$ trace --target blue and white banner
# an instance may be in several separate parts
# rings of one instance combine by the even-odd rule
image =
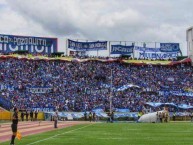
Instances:
[[[167,103],[153,102],[148,102],[145,104],[152,106],[150,107],[154,107],[157,108],[155,107],[166,106],[172,106],[182,109],[193,109],[193,106],[192,106],[185,104],[179,104],[171,103]]]
[[[173,52],[175,53],[150,53],[152,52],[148,53],[144,52],[139,52],[139,58],[146,59],[144,58],[153,59],[172,59],[177,57],[178,55],[178,53]]]
[[[161,49],[155,48],[146,48],[135,46],[134,53],[135,56],[133,57],[140,59],[147,59],[145,58],[152,59],[172,59],[177,57],[178,56],[178,52],[163,52],[159,50]]]
[[[164,103],[156,102],[147,102],[146,105],[149,105],[153,107],[158,107],[162,105]]]
[[[82,118],[84,117],[84,113],[83,112],[77,113],[78,112],[74,113],[71,113],[71,114],[73,118],[73,119],[77,119]],[[66,113],[62,113],[66,116],[68,116],[64,114]]]
[[[192,106],[185,104],[182,104],[178,105],[178,108],[185,109],[193,109],[193,106]]]
[[[32,110],[35,111],[49,112],[53,112],[54,111],[54,107],[42,107],[44,108],[38,107],[33,107]]]
[[[189,116],[191,114],[188,112],[175,112],[175,116],[182,116],[180,117],[185,116]],[[170,117],[172,117],[174,112],[170,112]]]
[[[162,90],[164,91],[159,91],[160,94],[167,96],[171,94],[172,95],[176,96],[180,96],[193,97],[193,92],[183,91],[176,91]]]
[[[91,51],[95,50],[93,51],[102,50],[107,50],[107,41],[103,41],[89,42],[81,42],[75,41],[68,39],[68,48],[79,51]]]
[[[129,54],[133,53],[133,50],[134,46],[130,46],[118,45],[111,45],[111,54]]]
[[[27,91],[31,93],[48,93],[52,91],[53,89],[49,87],[27,87]]]
[[[128,85],[124,85],[115,90],[116,91],[124,91],[130,88],[141,88],[139,86],[131,84],[126,84]]]
[[[137,51],[148,52],[160,52],[160,49],[158,48],[153,48],[143,47],[135,46],[135,49],[133,49]]]
[[[75,119],[79,119],[84,117],[84,112],[60,112],[58,113],[59,117],[60,118],[65,117],[69,118],[68,117]],[[128,112],[130,113],[114,113],[114,118],[129,117],[133,118],[137,118],[137,112],[131,112],[133,113]],[[99,117],[106,118],[110,117],[106,114],[108,113],[102,112],[96,112],[96,116]],[[50,113],[45,113],[45,116],[49,116],[52,115],[50,116],[54,115],[54,112],[48,112]],[[88,116],[89,113],[90,112],[86,112]]]
[[[104,112],[103,109],[99,108],[95,108],[97,109],[92,109],[92,112],[96,112],[94,113],[100,112]]]
[[[132,112],[130,113],[114,113],[114,118],[124,118],[124,117],[137,118],[138,117],[138,113],[136,112]]]
[[[169,92],[173,95],[180,96],[193,97],[193,92],[179,91],[171,91]]]
[[[0,85],[0,90],[6,90],[4,89],[11,91],[17,90],[16,89],[13,85],[1,84]]]
[[[4,35],[0,34],[0,52],[3,53],[12,53],[16,51],[27,51],[30,53],[35,54],[50,54],[56,52],[57,52],[57,38],[52,38],[38,37],[24,36],[8,35]]]
[[[167,106],[172,106],[176,107],[179,106],[173,103],[167,103],[153,102],[147,102],[146,104],[151,106],[154,107]]]
[[[179,43],[160,43],[160,51],[163,52],[179,52],[180,50]]]
[[[125,109],[115,108],[115,112],[122,112],[123,113],[130,112],[130,110],[129,109]]]

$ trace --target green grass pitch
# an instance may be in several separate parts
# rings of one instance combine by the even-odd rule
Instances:
[[[16,140],[16,145],[193,145],[193,123],[187,122],[185,123],[154,123],[101,123],[91,124],[79,125],[62,129],[57,129],[57,130],[44,133],[25,137],[20,141]],[[10,142],[5,142],[0,145],[8,145]]]

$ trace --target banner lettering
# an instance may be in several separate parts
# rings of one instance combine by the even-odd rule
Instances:
[[[11,53],[15,51],[28,51],[29,53],[33,53],[50,54],[56,52],[57,52],[57,38],[50,38],[38,37],[24,36],[8,35],[4,35],[0,34],[0,52],[3,53]]]
[[[85,51],[100,50],[107,50],[107,41],[103,41],[89,42],[81,42],[70,40],[68,38],[68,48],[73,49],[79,51]]]
[[[137,47],[136,45],[135,50],[135,57],[137,58],[144,59],[148,58],[149,59],[172,59],[177,57],[178,56],[178,52],[163,52],[159,50],[161,49],[157,48],[151,48]]]
[[[180,50],[179,43],[160,43],[160,51],[163,52],[179,52]]]
[[[27,92],[34,93],[50,93],[53,89],[52,88],[44,87],[30,87],[32,88],[27,88]]]
[[[133,47],[135,46],[131,46],[117,45],[111,45],[111,54],[128,54],[133,53]]]

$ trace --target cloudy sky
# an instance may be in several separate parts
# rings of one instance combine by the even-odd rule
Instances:
[[[76,39],[99,40],[109,40],[113,41],[115,40],[147,42],[179,42],[182,48],[183,54],[186,55],[186,29],[191,26],[193,26],[193,0],[0,0],[0,34],[8,34],[53,37],[59,37],[59,46],[61,49],[63,42],[60,41],[66,38]]]

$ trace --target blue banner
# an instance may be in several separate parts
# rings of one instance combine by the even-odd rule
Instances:
[[[179,43],[160,43],[160,51],[163,52],[179,52],[180,50]]]
[[[0,52],[3,53],[12,53],[16,51],[28,51],[29,53],[36,54],[50,54],[56,52],[57,52],[57,38],[52,38],[38,37],[24,36],[8,35],[4,35],[0,34]]]
[[[89,51],[96,50],[94,51],[101,50],[107,50],[107,41],[103,41],[89,42],[81,42],[70,40],[68,38],[68,48],[73,49],[79,51]]]
[[[11,101],[6,99],[2,97],[0,97],[0,102],[1,106],[5,108],[5,109],[9,109],[13,106],[12,105]]]
[[[111,45],[111,54],[128,54],[133,53],[133,50],[134,46],[130,46],[118,45]]]
[[[17,90],[15,89],[17,88],[12,85],[4,84],[0,84],[0,90],[3,90],[5,89],[11,91]]]

